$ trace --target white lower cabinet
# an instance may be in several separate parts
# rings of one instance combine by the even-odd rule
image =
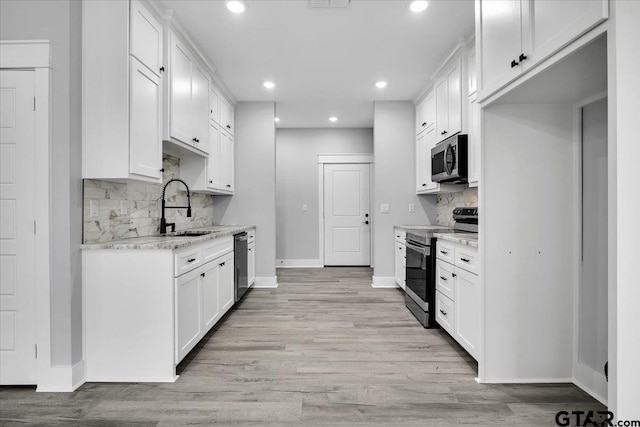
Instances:
[[[255,281],[255,230],[248,231],[248,253],[247,268],[248,282],[248,286],[252,286]]]
[[[478,274],[478,256],[477,249],[469,246],[438,240],[436,251],[436,321],[474,358],[478,358],[480,334],[480,305],[481,299]]]
[[[406,286],[406,231],[395,229],[395,278],[396,284],[404,290]]]
[[[93,382],[172,382],[176,380],[175,367],[235,303],[233,236],[227,236],[173,250],[169,249],[83,249],[83,291],[85,320],[86,380]]]

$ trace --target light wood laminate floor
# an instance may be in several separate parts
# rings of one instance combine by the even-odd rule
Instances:
[[[86,384],[74,393],[35,393],[32,388],[0,388],[0,425],[110,426],[259,425],[331,425],[510,426],[519,425],[534,426],[555,425],[554,416],[560,410],[606,410],[603,406],[573,385],[481,385],[476,383],[477,365],[443,330],[422,328],[403,305],[403,294],[397,289],[371,289],[371,268],[278,269],[278,289],[256,289],[249,292],[240,307],[209,333],[179,367],[180,378],[173,384]]]

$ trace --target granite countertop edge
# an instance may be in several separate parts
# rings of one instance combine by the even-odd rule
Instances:
[[[462,233],[438,233],[434,233],[434,237],[452,242],[470,246],[471,247],[478,248],[478,240],[477,236],[473,233],[466,234]]]
[[[200,236],[180,237],[173,236],[171,232],[165,236],[158,235],[128,238],[98,243],[84,244],[79,247],[83,250],[109,250],[113,249],[117,250],[130,249],[164,249],[173,250],[232,235],[248,230],[255,229],[256,225],[235,225],[231,226],[220,226],[200,227],[181,231],[188,231],[192,232],[203,231],[213,231],[209,234]]]
[[[453,228],[448,226],[434,225],[394,225],[394,228],[404,230],[414,229],[423,230],[435,230],[449,229]]]

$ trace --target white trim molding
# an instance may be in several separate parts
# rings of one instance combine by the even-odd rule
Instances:
[[[51,161],[50,156],[52,141],[52,44],[46,40],[36,40],[34,41],[0,41],[0,69],[26,69],[35,71],[35,92],[37,107],[35,112],[34,131],[35,154],[34,161],[37,185],[34,196],[36,205],[34,214],[37,227],[35,239],[35,253],[34,257],[36,313],[36,341],[38,350],[37,367],[37,391],[72,391],[73,387],[72,367],[52,367],[51,346],[51,255],[50,251],[51,237],[51,204]]]
[[[574,384],[581,389],[606,406],[608,405],[608,400],[606,396],[608,395],[608,386],[606,377],[581,361],[577,361],[574,372]]]
[[[255,288],[276,288],[278,287],[277,276],[272,276],[274,277],[255,277],[255,279],[254,284],[250,287]]]
[[[395,277],[390,277],[372,276],[372,282],[371,286],[374,288],[397,288],[401,287],[396,283]]]
[[[347,163],[345,164],[356,163],[374,163],[374,154],[322,154],[318,156],[318,163],[323,164],[327,163],[334,164]]]
[[[324,267],[322,261],[319,259],[280,259],[276,261],[276,267],[279,268],[320,268]]]

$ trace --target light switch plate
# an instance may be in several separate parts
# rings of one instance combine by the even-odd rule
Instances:
[[[308,204],[303,204],[302,207],[302,211],[304,212],[308,212]]]
[[[389,213],[390,211],[390,205],[388,204],[381,204],[380,207],[380,212],[383,213]]]
[[[408,212],[411,213],[415,213],[415,205],[414,203],[410,203],[408,207]]]

